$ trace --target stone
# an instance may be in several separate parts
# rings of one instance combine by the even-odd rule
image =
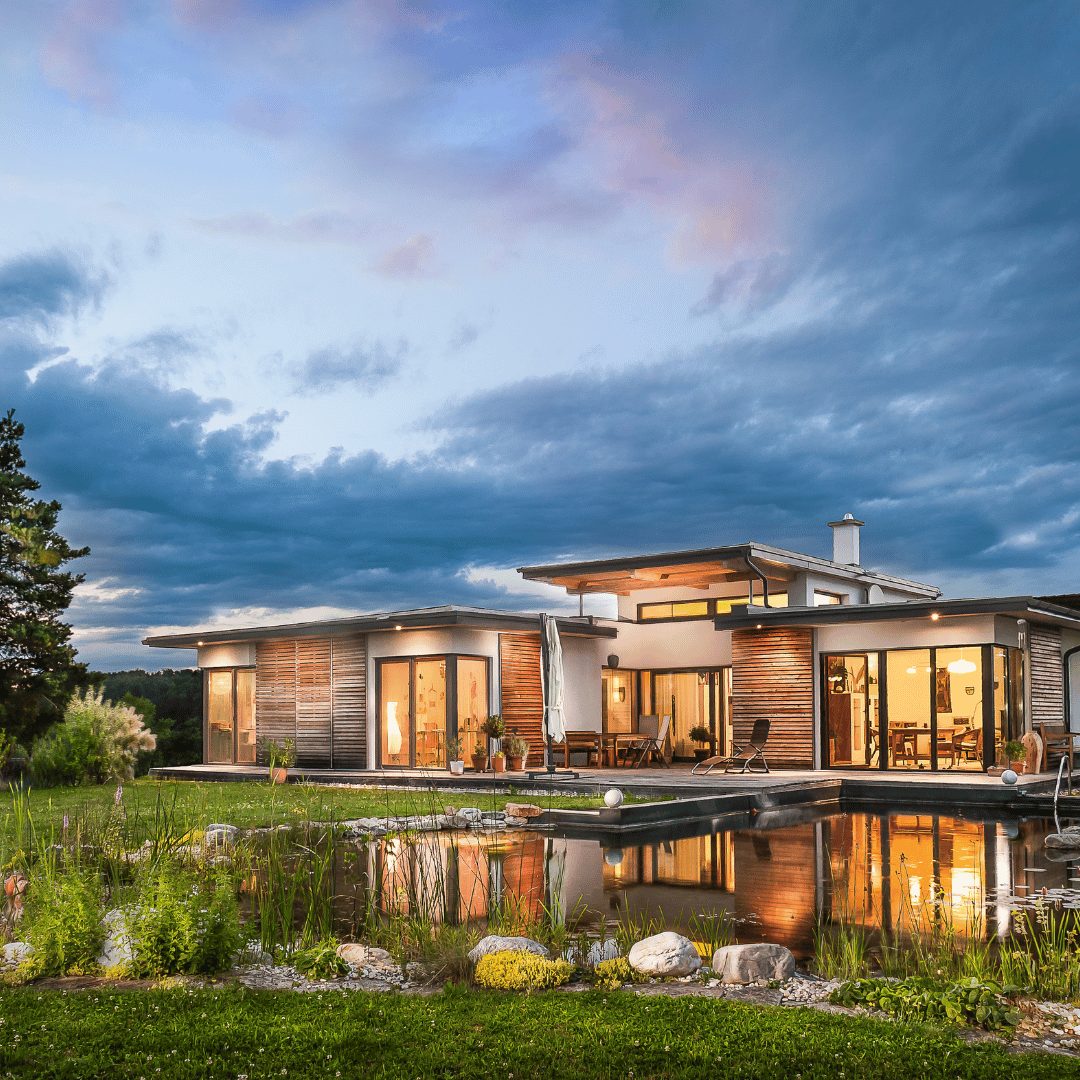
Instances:
[[[28,879],[21,872],[15,872],[6,878],[4,884],[4,891],[6,896],[10,898],[24,895],[28,885]]]
[[[701,959],[694,944],[687,938],[674,932],[666,931],[634,943],[628,955],[629,964],[639,973],[650,976],[678,977],[692,974],[701,968]]]
[[[134,958],[131,940],[126,928],[124,911],[114,910],[107,913],[103,920],[106,936],[97,960],[98,966],[107,971],[129,963]]]
[[[390,953],[386,950],[357,943],[342,943],[337,948],[337,955],[347,963],[354,967],[392,968],[397,967]]]
[[[522,828],[529,825],[529,819],[508,815],[507,815],[503,822],[507,828]]]
[[[613,938],[609,938],[602,941],[594,941],[590,944],[586,958],[586,963],[593,968],[598,962],[614,959],[620,956],[621,952],[617,941]]]
[[[0,951],[2,958],[2,965],[6,967],[15,967],[30,958],[34,951],[32,946],[28,943],[17,941],[5,944]]]
[[[482,820],[483,814],[480,809],[473,807],[465,807],[457,810],[455,814],[455,818],[462,819],[469,823],[478,823]]]
[[[529,819],[538,817],[543,814],[542,808],[533,804],[508,802],[504,808],[505,815],[525,819]]]
[[[206,847],[233,847],[241,832],[236,826],[229,824],[215,823],[207,826],[204,836],[204,843]]]
[[[526,937],[506,937],[495,935],[488,935],[481,939],[478,943],[468,954],[469,960],[474,963],[483,956],[500,952],[525,952],[548,958],[549,953],[546,947],[539,943]]]
[[[781,981],[788,979],[795,973],[795,960],[793,955],[785,946],[763,943],[724,946],[716,950],[712,959],[712,967],[715,974],[724,985],[747,985],[758,982]]]

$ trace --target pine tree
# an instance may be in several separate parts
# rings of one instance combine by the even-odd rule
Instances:
[[[75,661],[75,648],[70,644],[71,628],[61,618],[71,602],[73,590],[84,578],[64,569],[67,562],[87,555],[89,548],[73,549],[56,530],[61,503],[34,498],[40,484],[22,471],[26,464],[19,450],[25,427],[14,419],[14,409],[0,419],[0,730],[25,743],[61,717],[70,692],[87,676],[86,666]]]

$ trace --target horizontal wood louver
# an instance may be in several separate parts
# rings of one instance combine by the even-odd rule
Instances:
[[[1031,696],[1031,718],[1033,726],[1041,723],[1062,724],[1064,717],[1064,671],[1063,667],[1061,633],[1059,628],[1033,625],[1029,629]]]
[[[283,739],[296,739],[296,653],[294,640],[256,642],[256,731],[259,740],[270,739],[280,743]]]
[[[329,767],[331,755],[331,644],[329,638],[304,638],[296,640],[296,729],[297,763],[301,765]]]
[[[814,728],[812,631],[798,628],[776,628],[764,630],[733,630],[732,635],[732,687],[731,710],[734,742],[741,745],[749,739],[756,721],[764,717],[771,722],[764,755],[770,766],[810,768],[813,764],[813,736]]]
[[[508,730],[512,729],[529,743],[531,761],[538,762],[543,753],[543,707],[542,700],[540,635],[534,634],[500,634],[500,654],[501,714]]]
[[[367,763],[367,659],[366,636],[331,639],[331,663],[333,762],[334,768],[365,768]]]

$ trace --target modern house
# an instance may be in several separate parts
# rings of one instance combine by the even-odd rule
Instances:
[[[860,563],[860,522],[850,515],[832,523],[832,560],[756,543],[520,568],[525,579],[561,587],[570,595],[611,594],[617,598],[617,618],[558,617],[566,675],[565,712],[568,728],[596,732],[631,731],[642,714],[671,716],[669,751],[676,760],[693,757],[692,729],[705,726],[718,753],[747,738],[760,718],[769,721],[766,755],[772,768],[981,770],[1004,763],[1004,743],[1041,723],[1080,725],[1080,595],[942,599],[937,587],[864,568]],[[515,612],[443,606],[288,625],[193,632],[144,639],[152,647],[195,649],[205,680],[204,760],[208,763],[254,763],[259,738],[295,738],[299,765],[357,769],[444,767],[448,737],[463,737],[467,759],[484,717],[497,712],[538,751],[541,745],[540,616]]]

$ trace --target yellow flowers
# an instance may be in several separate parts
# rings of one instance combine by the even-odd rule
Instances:
[[[490,989],[522,990],[526,991],[556,987],[568,982],[573,970],[572,965],[565,960],[551,960],[530,953],[508,952],[493,953],[482,957],[476,962],[475,979],[480,986]]]

